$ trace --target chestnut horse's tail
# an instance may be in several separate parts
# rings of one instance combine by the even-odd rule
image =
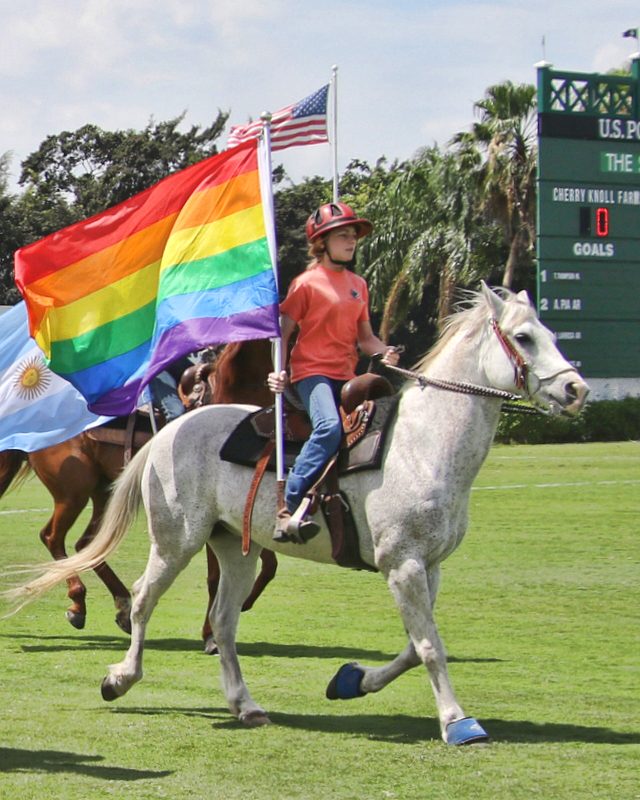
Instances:
[[[37,599],[61,582],[76,574],[95,569],[115,552],[135,519],[142,500],[141,485],[142,475],[148,456],[152,439],[136,455],[115,482],[112,494],[106,507],[102,523],[94,539],[82,550],[68,558],[26,569],[31,573],[35,571],[39,576],[29,582],[4,592],[0,596],[15,604],[14,613],[27,604]]]
[[[20,483],[22,482],[28,474],[31,468],[28,459],[28,455],[25,451],[11,449],[0,452],[0,498],[4,495],[11,485],[14,479],[17,475]]]

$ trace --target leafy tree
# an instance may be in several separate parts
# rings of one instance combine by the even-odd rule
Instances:
[[[201,130],[200,126],[193,126],[184,133],[178,130],[185,114],[165,122],[156,123],[152,121],[141,131],[133,130],[106,132],[94,125],[86,125],[75,131],[47,137],[37,150],[23,162],[20,183],[26,190],[19,196],[8,196],[6,177],[8,154],[0,160],[0,294],[7,304],[19,300],[19,295],[13,283],[13,254],[15,250],[78,221],[87,218],[140,192],[172,173],[185,168],[217,152],[216,141],[222,132],[228,116],[219,111],[217,117],[211,125]]]
[[[8,184],[8,173],[11,154],[7,152],[0,157],[0,303],[4,305],[12,305],[20,300],[20,295],[14,284],[13,277],[13,252],[20,246],[21,236],[19,215],[16,210],[15,197],[9,193]]]
[[[291,280],[305,269],[309,260],[305,229],[308,217],[315,209],[332,198],[332,183],[319,176],[305,179],[298,186],[292,183],[282,168],[277,168],[274,172],[274,181],[276,185],[275,200],[275,210],[278,245],[279,286],[281,297],[285,296]]]
[[[504,286],[511,287],[518,264],[530,272],[535,234],[536,180],[537,151],[536,142],[536,88],[528,84],[514,85],[510,80],[487,88],[483,99],[474,105],[480,116],[480,122],[474,124],[471,132],[457,134],[452,141],[460,148],[461,155],[472,156],[477,148],[487,156],[479,167],[479,175],[483,190],[483,208],[488,215],[500,223],[509,244],[509,251],[502,282]]]
[[[374,232],[363,244],[363,272],[369,281],[373,308],[382,308],[381,337],[385,339],[419,307],[423,308],[425,292],[431,295],[431,325],[442,322],[452,311],[455,287],[476,283],[479,277],[488,277],[493,269],[498,252],[499,240],[495,227],[485,221],[478,211],[478,188],[474,161],[457,157],[454,153],[443,153],[435,147],[422,150],[414,159],[400,167],[384,191],[378,193],[365,210],[376,224]]]
[[[360,213],[375,199],[377,195],[391,185],[406,165],[395,161],[388,167],[386,157],[380,157],[373,168],[367,162],[354,158],[348,165],[345,172],[341,177],[339,181],[341,200],[352,206],[356,213]]]
[[[37,151],[23,161],[20,184],[26,187],[30,210],[37,218],[34,228],[41,226],[41,231],[35,231],[41,236],[74,222],[94,215],[144,190],[172,173],[185,168],[217,152],[216,142],[229,116],[219,111],[216,120],[202,131],[199,126],[193,126],[184,134],[177,129],[184,119],[184,114],[165,122],[156,123],[152,121],[141,131],[131,130],[108,132],[94,125],[86,125],[73,132],[64,132],[46,138]]]

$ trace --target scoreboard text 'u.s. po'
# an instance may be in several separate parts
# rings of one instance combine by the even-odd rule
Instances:
[[[613,398],[640,392],[640,55],[632,60],[632,76],[605,75],[555,71],[546,62],[538,66],[538,121],[539,141],[538,191],[538,309],[542,320],[557,334],[561,350],[590,382],[596,398]]]

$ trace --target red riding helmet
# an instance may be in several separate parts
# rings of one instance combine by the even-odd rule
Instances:
[[[373,225],[369,220],[358,218],[354,212],[348,205],[338,202],[336,203],[328,203],[321,206],[310,216],[306,224],[306,234],[308,242],[312,243],[321,236],[332,230],[350,225],[356,226],[358,240],[373,231]]]

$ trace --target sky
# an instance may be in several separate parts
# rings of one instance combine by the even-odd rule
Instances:
[[[618,0],[557,0],[477,2],[473,0],[325,0],[0,0],[0,154],[11,152],[10,188],[16,192],[21,163],[46,137],[90,123],[106,130],[143,129],[151,119],[160,122],[186,112],[183,128],[210,125],[220,109],[231,114],[220,148],[225,147],[228,127],[299,101],[330,81],[333,65],[338,66],[338,167],[341,172],[354,157],[373,164],[383,155],[389,160],[410,158],[420,147],[447,143],[456,132],[469,129],[474,121],[474,105],[490,86],[508,79],[516,83],[536,83],[536,63],[545,58],[557,69],[581,72],[603,72],[622,65],[636,47],[635,39],[622,37],[623,31],[640,25],[640,6]],[[332,177],[331,146],[318,144],[275,153],[274,164],[282,163],[294,182],[315,174]]]

